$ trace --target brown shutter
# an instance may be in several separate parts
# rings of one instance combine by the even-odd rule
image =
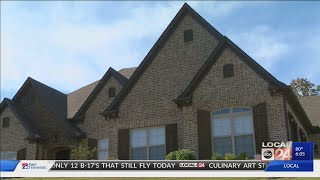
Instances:
[[[199,152],[199,158],[200,160],[205,159],[210,159],[212,154],[212,150],[211,131],[210,112],[201,110],[199,110],[197,111],[198,129],[198,134]]]
[[[130,156],[129,155],[130,150],[129,147],[129,129],[120,129],[118,132],[118,159],[121,160],[129,160]]]
[[[96,149],[97,150],[97,139],[89,138],[88,139],[88,146],[90,150],[93,150],[95,147]],[[93,156],[94,157],[89,158],[92,159],[97,159],[97,153],[98,152],[96,151]]]
[[[26,160],[26,148],[24,148],[20,150],[17,152],[17,160]]]
[[[261,154],[261,146],[263,141],[269,141],[268,128],[267,111],[266,107],[266,103],[264,102],[265,103],[261,103],[253,107],[253,113],[254,127],[255,139],[256,149],[256,153]]]
[[[169,154],[171,152],[176,151],[178,150],[178,146],[177,129],[177,124],[169,124],[165,126],[166,136],[166,154]]]

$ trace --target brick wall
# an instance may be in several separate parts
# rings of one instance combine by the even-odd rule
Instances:
[[[20,122],[15,116],[11,110],[8,107],[1,113],[0,118],[1,122],[0,133],[1,136],[0,141],[1,146],[0,147],[0,151],[16,151],[16,152],[24,148],[26,148],[26,155],[27,159],[32,160],[36,159],[36,144],[29,144],[29,141],[25,140],[28,136],[27,132],[21,124]],[[3,119],[5,117],[9,117],[10,119],[10,126],[5,128],[2,127]]]
[[[218,43],[216,39],[199,25],[191,16],[185,17],[151,64],[147,69],[120,106],[119,111],[119,117],[115,119],[108,119],[108,125],[111,127],[110,132],[110,157],[118,157],[117,151],[118,145],[118,130],[121,129],[156,126],[162,126],[166,124],[178,123],[178,146],[180,149],[185,146],[182,143],[185,135],[181,133],[182,111],[172,100],[176,98],[185,88],[198,71]],[[193,41],[185,43],[183,38],[184,30],[192,29],[194,36]]]
[[[184,136],[185,136],[184,140],[185,148],[193,149],[198,153],[197,116],[197,110],[199,109],[212,112],[222,108],[240,106],[252,107],[260,103],[266,102],[267,106],[268,128],[270,141],[287,140],[287,133],[285,121],[284,105],[283,96],[281,95],[277,95],[271,96],[268,88],[268,84],[229,49],[227,48],[222,54],[210,71],[200,84],[194,93],[193,98],[193,107],[183,107],[184,118],[183,122]],[[226,64],[233,64],[234,68],[234,77],[226,78],[223,77],[223,66]]]
[[[107,120],[106,121],[103,115],[102,117],[99,113],[103,112],[108,106],[112,101],[114,99],[113,97],[109,97],[108,91],[110,87],[115,87],[116,89],[116,94],[118,94],[122,87],[118,81],[113,77],[111,77],[107,83],[100,92],[92,103],[91,105],[88,109],[85,114],[85,118],[84,122],[78,127],[82,127],[82,129],[87,135],[87,137],[97,139],[108,138],[110,135],[110,128],[112,128]]]

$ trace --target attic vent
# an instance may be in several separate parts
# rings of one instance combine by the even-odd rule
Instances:
[[[233,77],[234,75],[234,71],[233,64],[227,64],[223,66],[223,72],[224,78]]]
[[[184,42],[194,41],[193,40],[193,30],[189,29],[190,30],[185,30],[184,33]]]
[[[3,118],[2,127],[4,127],[5,128],[10,126],[10,118],[9,117],[5,117]]]
[[[114,87],[110,87],[108,93],[110,98],[111,97],[115,97],[116,95],[116,88]]]

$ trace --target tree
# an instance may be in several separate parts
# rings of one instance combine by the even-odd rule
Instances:
[[[81,141],[78,146],[73,145],[73,146],[70,147],[71,151],[70,150],[71,159],[74,160],[86,160],[90,159],[95,155],[97,150],[95,148],[91,150],[90,149],[86,144],[85,141]]]
[[[316,85],[310,82],[310,81],[305,78],[296,78],[298,79],[293,79],[290,84],[293,90],[297,96],[301,97],[305,96],[309,96],[320,95],[320,86],[319,84],[316,88],[315,86]]]

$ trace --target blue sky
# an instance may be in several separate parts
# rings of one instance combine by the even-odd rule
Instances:
[[[91,2],[87,1],[71,2],[16,2],[1,2],[1,100],[5,97],[12,98],[27,78],[31,77],[52,87],[64,93],[69,93],[96,80],[100,79],[110,66],[117,70],[126,67],[138,66],[141,61],[181,7],[184,2],[168,2],[164,1],[156,2],[107,2],[103,1]],[[193,1],[187,3],[193,8],[211,24],[223,34],[227,36],[277,78],[285,83],[289,84],[292,78],[305,77],[316,84],[320,84],[320,2],[275,2],[271,1],[257,2],[208,1],[204,2],[197,2]]]

